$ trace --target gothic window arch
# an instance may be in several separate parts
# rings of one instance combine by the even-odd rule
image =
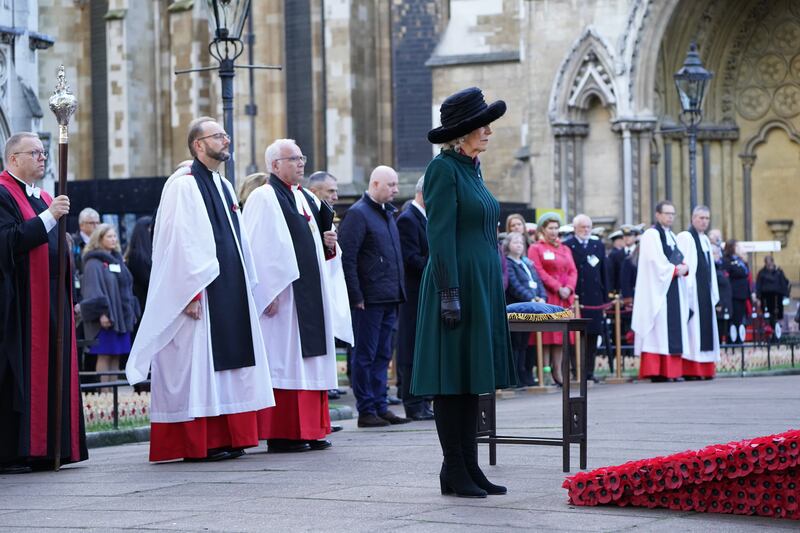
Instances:
[[[617,114],[617,81],[613,71],[614,58],[612,49],[592,26],[588,26],[577,40],[561,64],[551,92],[549,111],[549,117],[552,124],[580,121],[584,112],[595,97],[599,99],[602,105],[608,108],[614,119]]]

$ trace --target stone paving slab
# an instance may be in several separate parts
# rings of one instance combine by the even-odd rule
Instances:
[[[355,420],[344,420],[344,431],[330,435],[334,445],[330,450],[297,454],[267,454],[263,444],[238,460],[216,463],[185,463],[149,464],[147,442],[90,450],[90,461],[55,472],[0,477],[0,530],[5,531],[213,531],[437,531],[652,531],[687,532],[799,530],[800,523],[763,518],[689,513],[655,509],[607,507],[581,508],[568,505],[564,489],[560,447],[499,445],[497,466],[487,466],[488,449],[481,445],[481,460],[490,479],[509,486],[509,494],[476,501],[439,495],[437,474],[442,460],[433,422],[427,421],[381,429],[359,430]],[[589,392],[589,469],[633,460],[695,449],[711,444],[781,432],[799,427],[800,378],[792,376],[657,384],[594,385]],[[498,429],[503,434],[559,436],[561,395],[516,393],[498,401]],[[577,471],[578,446],[572,452],[573,473]]]

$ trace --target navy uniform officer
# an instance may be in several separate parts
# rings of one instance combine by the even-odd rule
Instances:
[[[597,236],[592,235],[592,219],[584,214],[578,214],[573,220],[574,235],[563,242],[571,249],[578,274],[577,283],[575,293],[580,299],[581,304],[588,306],[599,306],[608,302],[605,247]],[[587,329],[587,353],[585,354],[587,378],[597,382],[594,372],[598,336],[602,334],[603,328],[604,314],[602,310],[585,309],[581,311],[581,316],[592,320]]]

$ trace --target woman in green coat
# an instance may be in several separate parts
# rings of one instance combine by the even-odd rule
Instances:
[[[442,126],[428,132],[429,141],[444,147],[427,167],[423,194],[428,222],[429,259],[421,282],[411,394],[422,396],[434,395],[435,421],[444,457],[440,480],[442,494],[453,494],[464,497],[484,497],[488,494],[506,494],[506,488],[489,482],[478,465],[476,437],[478,414],[478,395],[517,384],[505,307],[505,299],[500,259],[497,247],[497,226],[499,218],[499,204],[485,186],[477,156],[487,148],[491,131],[490,123],[505,114],[506,106],[502,100],[487,106],[480,88],[469,88],[450,96],[443,102],[440,110]]]

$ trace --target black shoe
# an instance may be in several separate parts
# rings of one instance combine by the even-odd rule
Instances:
[[[343,430],[343,426],[339,425],[331,425],[331,432],[338,432]]]
[[[388,395],[387,399],[389,404],[392,405],[398,405],[402,404],[402,400],[398,398],[395,396]]]
[[[336,400],[340,398],[341,396],[338,390],[338,389],[327,390],[328,399],[331,400]]]
[[[234,459],[242,456],[246,454],[245,450],[241,449],[237,449],[233,450],[234,449],[227,451],[228,457],[225,458],[228,459]]]
[[[400,417],[392,412],[387,410],[386,412],[378,415],[382,419],[393,425],[397,425],[409,423],[411,422],[411,419]]]
[[[184,458],[183,461],[186,462],[215,462],[224,460],[232,458],[231,455],[231,451],[223,449],[217,449],[215,450],[209,450],[208,455],[204,458]],[[235,456],[237,457],[245,453],[241,450],[237,451],[242,452]]]
[[[8,464],[0,466],[0,475],[9,475],[30,473],[34,470],[30,466],[22,464]]]
[[[369,414],[359,415],[358,419],[357,426],[361,428],[382,427],[389,426],[390,422],[374,414],[368,413]]]
[[[312,451],[324,450],[332,447],[332,443],[328,440],[324,439],[318,440],[311,440],[305,441],[309,446]]]
[[[285,439],[267,439],[268,453],[295,453],[309,451],[311,450],[310,445],[305,441]]]

